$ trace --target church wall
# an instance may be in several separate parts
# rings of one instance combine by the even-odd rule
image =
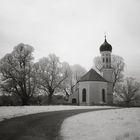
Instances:
[[[111,69],[103,69],[103,78],[110,82],[113,82],[114,81],[113,78],[114,80],[113,75],[113,69],[109,68]]]
[[[79,105],[90,105],[89,98],[89,82],[88,81],[86,82],[80,82],[79,85]],[[83,103],[82,100],[82,91],[85,87],[86,91],[86,102]]]
[[[79,99],[78,90],[76,91],[72,94],[69,96],[68,103],[70,103],[71,104],[73,99],[76,99],[76,103],[74,104],[78,104],[79,103]]]
[[[89,92],[90,96],[90,105],[98,104],[102,103],[102,89],[106,90],[105,91],[105,98],[107,102],[107,83],[105,82],[91,81],[90,84],[90,94]]]
[[[102,103],[102,89],[106,90],[105,91],[105,98],[107,103],[107,84],[106,82],[90,81],[86,81],[84,82],[80,82],[79,87],[79,104],[82,105],[91,105],[98,104]],[[87,95],[87,99],[86,103],[83,103],[82,100],[82,91],[85,87]]]
[[[107,96],[108,100],[108,104],[112,104],[113,102],[113,84],[112,83],[108,83],[108,98]]]

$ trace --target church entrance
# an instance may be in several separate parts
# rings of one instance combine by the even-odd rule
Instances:
[[[72,100],[72,104],[76,104],[77,102],[76,98],[73,98]]]

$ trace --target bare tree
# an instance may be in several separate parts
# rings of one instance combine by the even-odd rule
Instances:
[[[75,90],[76,86],[77,83],[80,79],[86,72],[86,71],[83,67],[78,64],[72,65],[71,67],[68,63],[64,62],[66,63],[63,63],[63,67],[65,70],[65,72],[66,70],[68,75],[67,79],[62,82],[62,88],[65,92],[66,94],[65,99],[67,100],[71,93],[72,94],[73,94]]]
[[[80,65],[79,64],[75,64],[75,65],[70,66],[70,72],[71,70],[70,74],[69,79],[70,77],[69,82],[71,83],[69,83],[71,91],[69,92],[73,93],[74,92],[74,88],[77,83],[83,75],[87,72],[85,68],[84,68]]]
[[[61,89],[65,92],[67,98],[67,96],[69,96],[72,91],[72,72],[70,66],[67,62],[64,62],[62,63],[63,67],[63,71],[67,71],[67,78],[63,81],[61,85]]]
[[[61,85],[63,81],[67,79],[68,76],[67,71],[64,71],[62,63],[60,62],[58,57],[54,54],[50,54],[47,58],[45,57],[41,59],[35,64],[38,80],[38,88],[42,90],[46,93],[48,94],[48,104],[51,104],[52,102],[52,97],[55,92],[62,88],[62,85]]]
[[[114,70],[114,79],[113,86],[115,91],[115,87],[116,83],[121,82],[122,81],[124,76],[123,73],[125,65],[124,61],[122,57],[117,55],[112,55],[111,58],[111,66]],[[94,66],[97,70],[101,72],[103,67],[103,64],[100,56],[98,56],[94,58]]]
[[[32,68],[33,65],[32,60],[33,60],[32,53],[34,49],[31,46],[27,45],[21,43],[15,47],[14,48],[12,52],[4,56],[0,61],[0,67],[1,79],[2,81],[0,86],[2,90],[3,91],[9,94],[15,94],[19,96],[21,100],[23,105],[27,105],[29,100],[32,96],[34,92],[35,88],[35,80],[34,72]]]
[[[119,96],[126,104],[127,105],[128,105],[133,102],[138,102],[138,101],[140,98],[140,97],[137,93],[139,92],[140,88],[140,83],[139,83],[134,79],[130,77],[131,78],[126,78],[126,80],[122,83],[117,84],[116,88],[117,96]]]
[[[72,82],[74,86],[86,72],[87,72],[85,68],[78,64],[73,65],[71,66],[72,76]]]

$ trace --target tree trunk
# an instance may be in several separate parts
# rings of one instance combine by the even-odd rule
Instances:
[[[52,99],[53,93],[50,93],[48,96],[48,105],[51,105],[52,103]]]
[[[29,105],[29,98],[28,97],[24,97],[20,99],[22,100],[22,106]]]
[[[50,91],[49,89],[48,101],[48,105],[51,105],[52,103],[52,99],[54,91],[52,88]]]
[[[52,104],[52,98],[54,91],[54,89],[50,86],[48,89],[49,93],[48,98],[48,105]]]
[[[129,106],[131,101],[130,100],[126,100],[125,103],[126,106],[128,107]]]

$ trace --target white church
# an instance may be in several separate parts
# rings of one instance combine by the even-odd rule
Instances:
[[[68,102],[74,104],[83,105],[87,105],[106,104],[112,104],[113,102],[113,76],[113,70],[111,67],[111,57],[112,47],[107,41],[105,36],[105,40],[104,42],[100,47],[101,58],[102,60],[103,66],[102,71],[100,74],[95,71],[94,69],[90,69],[85,75],[83,75],[76,85],[75,88],[74,93],[69,96]]]

